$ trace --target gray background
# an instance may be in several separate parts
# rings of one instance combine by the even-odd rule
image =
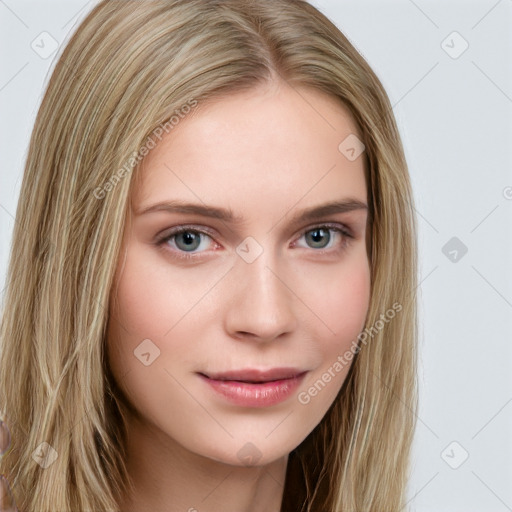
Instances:
[[[420,512],[512,512],[512,350],[510,340],[512,321],[512,121],[512,0],[450,1],[403,0],[389,1],[311,1],[341,29],[374,69],[388,91],[403,139],[414,188],[419,229],[421,282],[420,289],[421,338],[420,363],[421,393],[409,494],[411,509]],[[0,291],[4,284],[15,213],[29,137],[43,90],[55,59],[73,28],[96,3],[82,0],[44,1],[0,0],[0,142],[1,146],[0,201]],[[57,53],[47,56],[53,42],[59,46]]]

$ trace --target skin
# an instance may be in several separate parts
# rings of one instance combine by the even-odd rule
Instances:
[[[305,405],[297,397],[311,388],[348,348],[364,327],[370,296],[370,272],[365,240],[367,208],[326,215],[314,221],[290,223],[300,210],[335,200],[355,200],[368,204],[362,156],[350,162],[337,148],[341,141],[358,130],[348,110],[336,99],[309,88],[292,88],[278,81],[258,88],[196,107],[146,156],[141,169],[141,181],[134,190],[113,292],[108,333],[108,353],[113,375],[132,411],[128,429],[128,470],[135,483],[135,493],[124,497],[120,508],[125,512],[279,512],[288,457],[322,419],[341,387],[351,364],[347,364]],[[299,389],[283,402],[264,408],[244,407],[230,404],[199,377],[197,372],[292,366],[308,371]],[[200,215],[160,211],[138,213],[149,205],[173,199],[228,208],[245,220],[239,225]],[[194,260],[178,259],[177,254],[190,254],[180,234],[157,246],[158,236],[181,224],[196,229],[211,228],[213,235],[195,235],[202,240],[191,248]],[[251,264],[241,257],[236,249],[249,236],[264,250]],[[147,367],[133,353],[146,338],[161,352]],[[327,221],[349,231],[353,238],[326,229],[314,243],[310,234]],[[238,453],[242,448],[252,456],[252,465]]]

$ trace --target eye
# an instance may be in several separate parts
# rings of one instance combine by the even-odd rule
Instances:
[[[180,226],[165,234],[164,237],[157,241],[157,245],[162,248],[168,250],[169,245],[178,258],[195,258],[192,254],[205,251],[197,251],[206,236],[209,240],[213,240],[208,232],[185,226]]]
[[[337,224],[325,224],[327,225],[316,226],[303,231],[299,240],[304,237],[309,248],[317,249],[321,249],[321,251],[316,251],[322,254],[325,252],[335,252],[340,251],[346,248],[353,237],[347,229]],[[334,246],[336,247],[333,251],[329,250]],[[336,244],[336,238],[339,242]]]
[[[207,251],[213,241],[213,234],[206,230],[188,226],[179,226],[165,233],[160,239],[156,241],[156,245],[163,250],[173,253],[176,258],[189,259],[191,260],[199,257],[200,253]],[[306,248],[314,249],[314,252],[321,254],[328,253],[338,253],[342,251],[346,248],[353,237],[347,228],[338,224],[325,224],[306,229],[302,231],[298,240],[305,238],[307,244]],[[294,242],[293,247],[298,243]]]

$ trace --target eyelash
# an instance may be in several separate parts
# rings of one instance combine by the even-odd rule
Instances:
[[[321,255],[332,253],[337,254],[343,252],[354,238],[348,229],[338,224],[326,223],[303,229],[300,234],[299,239],[309,232],[325,228],[330,231],[334,231],[340,234],[342,238],[341,246],[336,249],[311,249],[315,252]],[[212,238],[214,234],[204,229],[199,229],[193,226],[184,225],[176,227],[173,231],[158,239],[155,243],[159,248],[167,253],[171,252],[165,246],[172,238],[184,232],[200,233]],[[172,250],[174,258],[185,260],[193,260],[199,258],[201,253],[189,253],[178,250]]]

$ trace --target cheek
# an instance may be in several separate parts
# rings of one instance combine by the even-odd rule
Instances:
[[[128,249],[111,298],[110,317],[107,340],[110,364],[116,377],[121,378],[129,372],[132,384],[140,377],[143,389],[156,375],[157,368],[163,371],[174,359],[193,364],[200,347],[190,343],[181,343],[179,341],[197,338],[204,332],[201,325],[205,317],[204,313],[205,297],[226,270],[217,271],[199,267],[187,269],[167,263],[163,257],[136,243],[132,243]],[[145,347],[159,355],[150,366],[144,367],[136,355]],[[172,341],[172,351],[167,349]],[[152,340],[153,345],[143,340]]]
[[[370,300],[370,272],[366,255],[361,255],[361,257],[348,261],[346,265],[319,270],[308,277],[308,281],[303,281],[303,295],[309,297],[308,306],[314,314],[311,340],[311,352],[316,352],[319,364],[306,383],[306,390],[321,378],[322,382],[316,387],[319,392],[327,382],[329,390],[322,393],[322,397],[315,400],[317,407],[327,407],[334,398],[341,387],[349,371],[357,344],[357,339],[364,327]],[[312,284],[313,280],[318,284],[315,288]],[[312,395],[316,397],[316,391],[312,389]]]
[[[176,325],[184,319],[186,315],[209,289],[219,276],[204,273],[197,269],[188,270],[168,263],[159,255],[134,243],[129,250],[126,259],[116,292],[116,309],[113,313],[128,334],[141,334],[148,338],[154,337],[161,339]]]
[[[166,371],[169,367],[174,374],[172,363],[173,358],[184,363],[185,358],[191,359],[195,354],[190,354],[190,346],[186,343],[175,343],[170,351],[165,343],[165,334],[177,326],[168,336],[174,336],[187,320],[186,314],[198,289],[188,286],[180,271],[170,272],[150,258],[134,244],[128,251],[122,270],[117,280],[111,300],[110,318],[107,336],[108,357],[110,367],[119,387],[127,400],[141,415],[157,424],[161,413],[169,408],[170,404],[189,414],[198,414],[193,404],[186,400],[186,394],[182,393],[170,374]],[[176,290],[185,290],[184,294]]]
[[[363,328],[368,309],[370,296],[370,279],[368,267],[364,265],[359,265],[349,272],[344,273],[342,278],[338,280],[334,279],[332,285],[327,288],[327,307],[326,309],[332,330],[345,341],[347,335],[352,338],[357,336]]]
[[[305,301],[317,320],[317,339],[323,340],[323,346],[328,350],[334,350],[343,346],[356,338],[364,326],[370,299],[370,272],[366,254],[355,254],[342,265],[321,268],[309,273],[308,278],[302,281],[302,297],[308,297]]]
[[[161,280],[157,279],[158,275],[154,267],[145,262],[142,254],[132,247],[127,250],[120,274],[118,275],[111,301],[108,341],[109,354],[112,370],[119,376],[141,365],[134,356],[134,352],[144,339],[157,340],[160,336],[163,329],[168,330],[171,326],[172,317],[163,300],[165,293],[165,287]],[[169,291],[167,298],[171,295]]]
[[[357,344],[357,338],[364,327],[370,299],[370,273],[366,253],[361,252],[338,266],[327,269],[319,269],[305,281],[303,290],[317,290],[314,294],[309,293],[309,305],[315,314],[314,327],[311,328],[311,352],[316,353],[318,364],[305,381],[297,395],[300,415],[305,423],[311,429],[319,423],[336,398],[349,372]],[[312,285],[314,280],[317,284],[316,289]]]

